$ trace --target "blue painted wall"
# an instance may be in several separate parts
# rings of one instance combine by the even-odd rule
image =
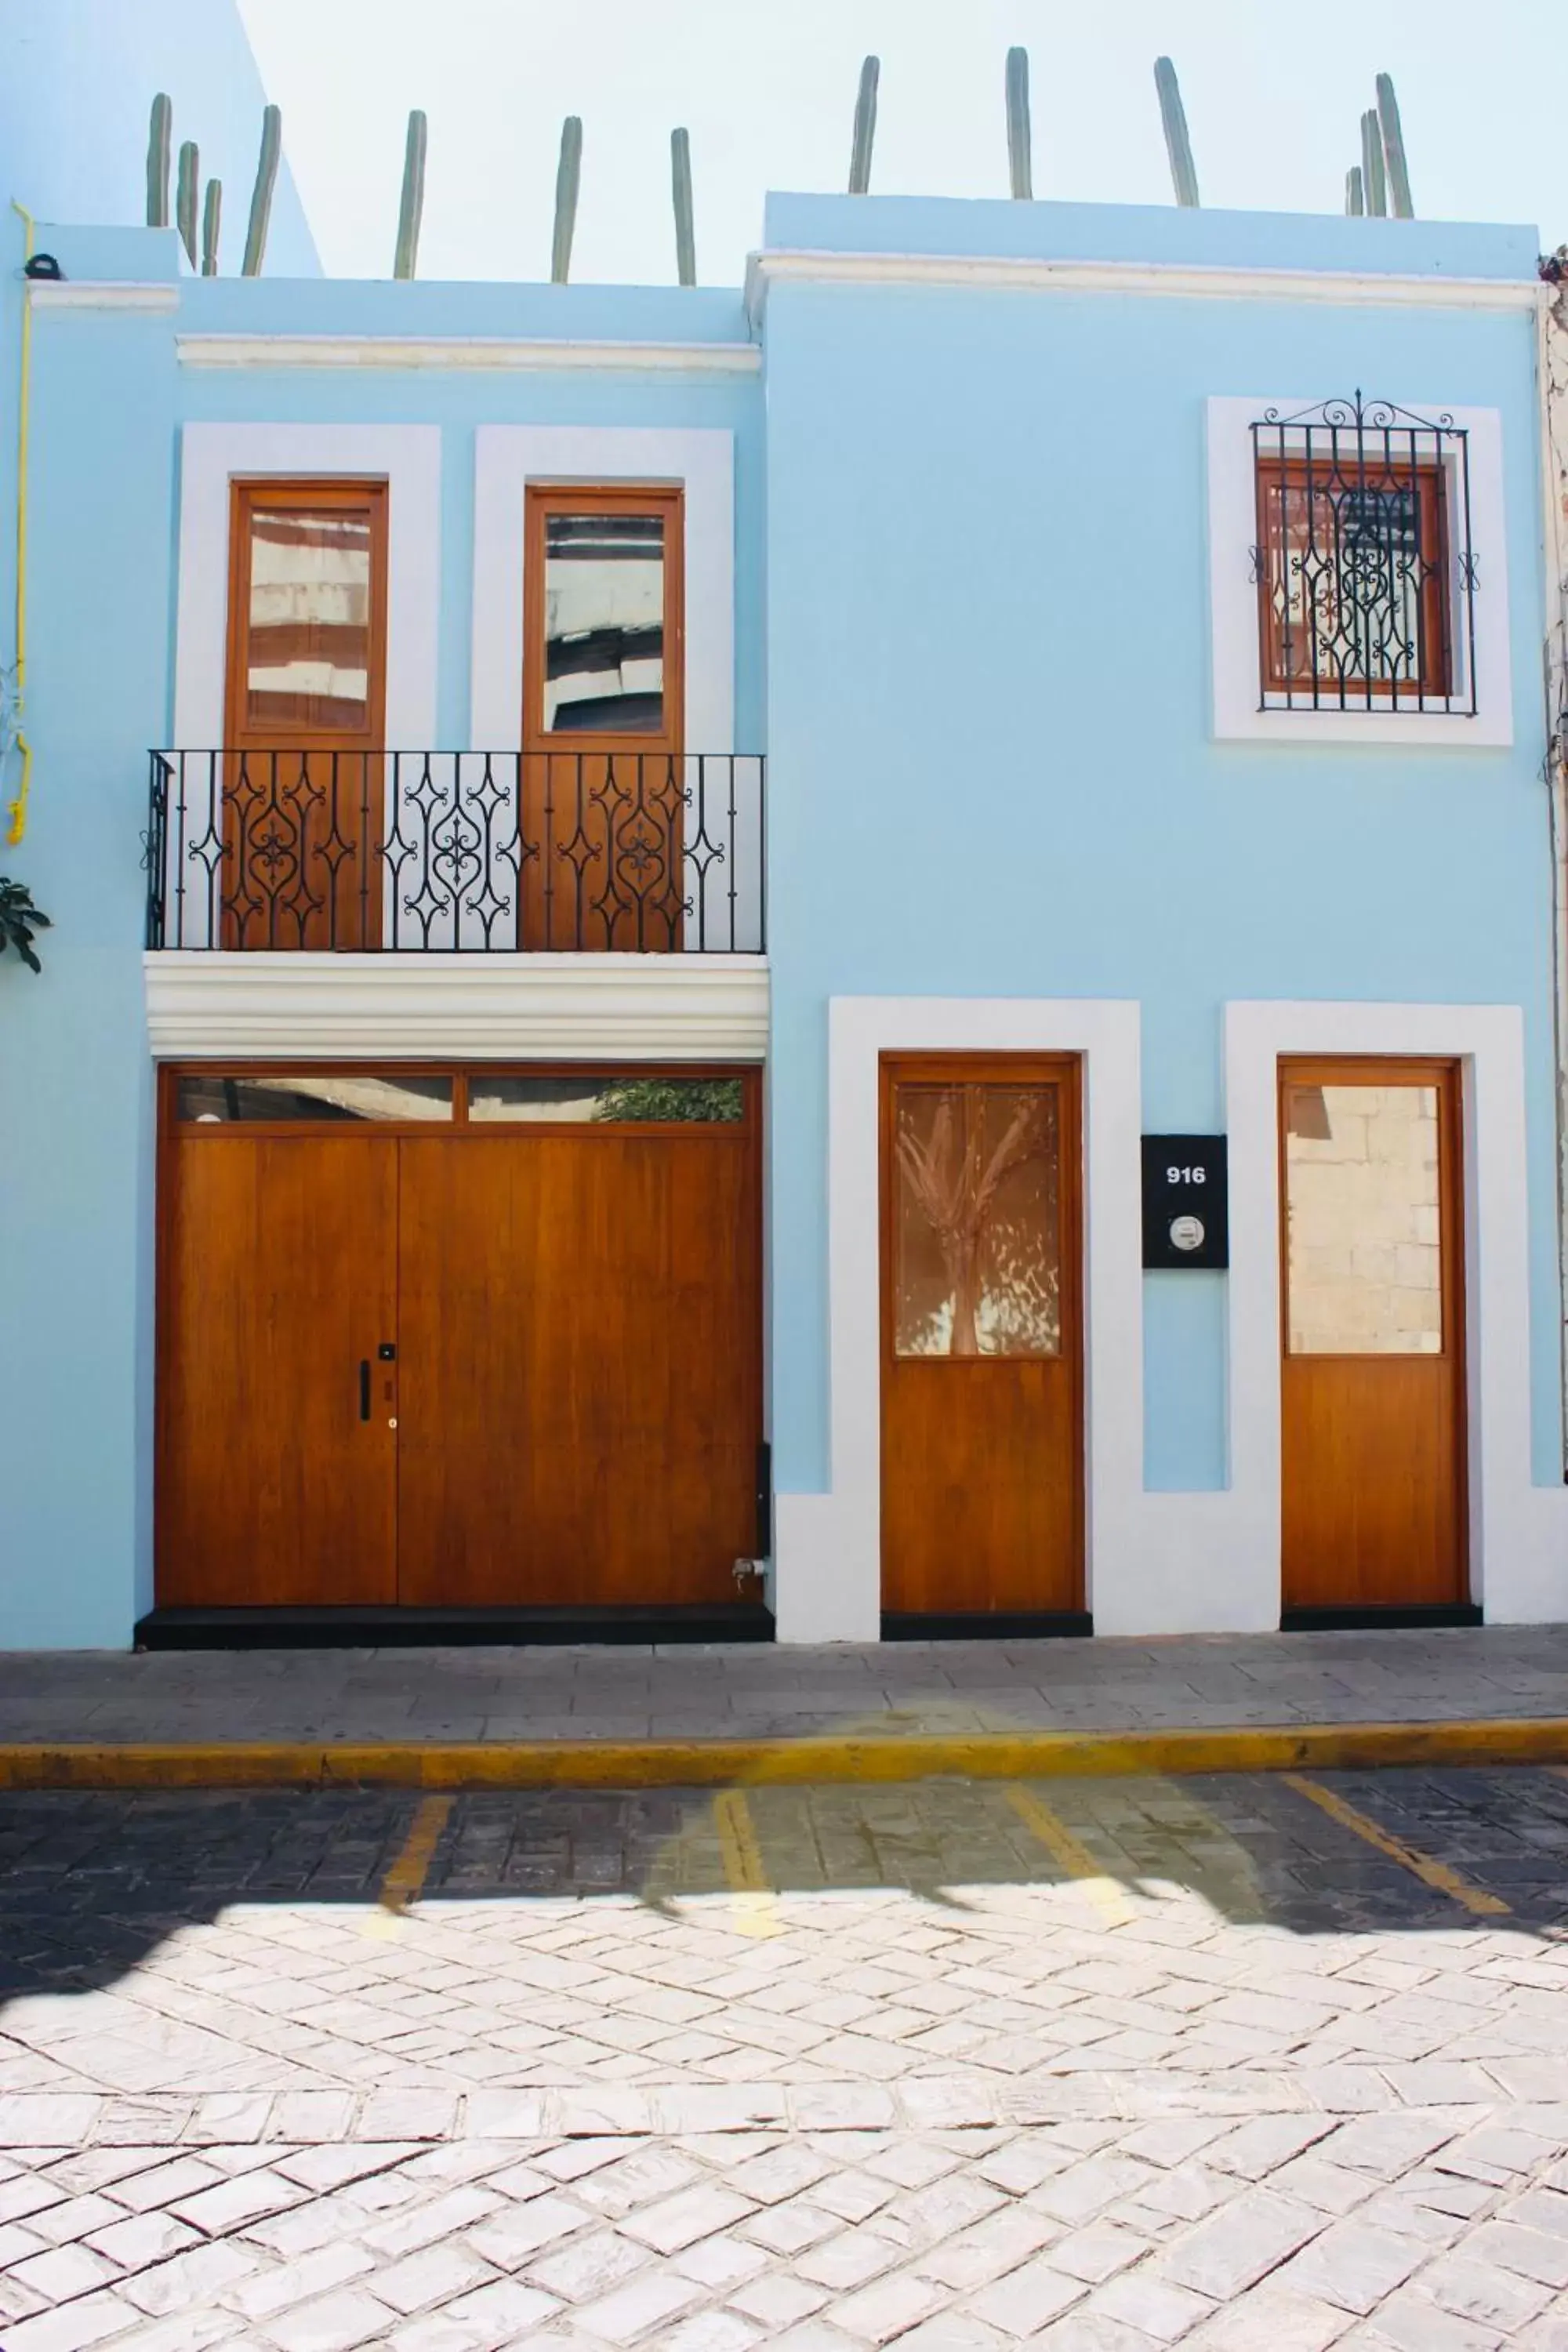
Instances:
[[[773,1181],[774,1464],[782,1491],[816,1492],[828,1485],[826,1363],[826,1003],[833,993],[1139,997],[1146,1129],[1207,1131],[1221,1127],[1221,1005],[1242,996],[1522,1003],[1527,1013],[1533,1276],[1533,1458],[1538,1482],[1560,1481],[1551,997],[1551,883],[1540,688],[1541,559],[1531,315],[775,280],[766,309],[771,944],[774,1007]],[[1398,400],[1496,407],[1503,412],[1516,746],[1498,751],[1223,744],[1209,740],[1205,402],[1212,395],[1327,395],[1360,388]],[[1533,232],[1095,208],[785,197],[770,203],[770,241],[785,249],[1034,254],[1533,278]],[[1146,1484],[1191,1490],[1225,1483],[1224,1276],[1146,1277]]]
[[[215,175],[224,184],[221,267],[239,270],[267,95],[235,0],[0,0],[0,153],[5,159],[0,206],[16,197],[43,223],[132,225],[145,222],[145,167],[150,105],[160,89],[171,96],[174,110],[174,154],[187,138],[198,143],[203,182]],[[265,267],[284,277],[317,275],[321,262],[288,164],[285,124],[285,153],[275,191]]]
[[[0,1644],[122,1643],[150,1595],[153,1120],[141,968],[145,750],[170,729],[178,432],[187,418],[436,422],[444,433],[440,733],[467,739],[474,430],[483,422],[724,425],[737,435],[737,743],[771,751],[771,1379],[777,1482],[788,1493],[826,1486],[826,1003],[833,992],[1139,996],[1148,1126],[1205,1130],[1221,1123],[1219,1007],[1237,995],[1520,1002],[1530,1042],[1535,1475],[1555,1484],[1558,1462],[1549,870],[1537,651],[1542,629],[1530,317],[1101,295],[775,283],[767,303],[764,379],[574,373],[181,370],[177,330],[734,340],[747,331],[738,294],[677,290],[184,281],[174,315],[41,311],[36,320],[29,729],[37,757],[26,845],[0,857],[56,916],[42,981],[0,965]],[[1216,745],[1208,739],[1205,400],[1355,388],[1504,412],[1516,743],[1506,752]],[[784,198],[769,216],[779,247],[1133,255],[1525,278],[1531,233],[1025,206]],[[1224,1277],[1162,1276],[1146,1280],[1147,1483],[1199,1489],[1225,1480]],[[8,658],[19,236],[0,272],[0,662]],[[173,234],[83,227],[58,238],[73,277],[175,278]]]
[[[447,745],[468,742],[474,437],[479,422],[723,425],[736,435],[737,745],[760,749],[763,719],[762,393],[756,378],[413,372],[223,373],[180,369],[175,331],[513,334],[692,341],[744,337],[739,296],[700,291],[186,280],[174,315],[43,311],[35,315],[28,730],[36,754],[31,822],[22,848],[0,851],[0,870],[24,877],[54,918],[39,980],[7,959],[0,970],[0,1647],[123,1645],[151,1594],[153,1100],[142,977],[146,753],[171,728],[179,425],[190,419],[436,423],[444,434],[439,731]],[[20,226],[13,221],[0,278],[0,665],[9,652]],[[174,233],[85,228],[61,233],[57,247],[70,277],[150,280],[176,275]]]

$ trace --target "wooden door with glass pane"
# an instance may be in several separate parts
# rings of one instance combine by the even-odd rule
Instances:
[[[382,481],[236,481],[232,487],[227,702],[223,784],[222,945],[231,949],[310,950],[375,948],[382,938],[387,489]]]
[[[675,487],[535,487],[527,491],[525,541],[521,946],[569,951],[669,951],[681,946],[687,842],[683,746],[683,493]]]
[[[1455,1608],[1467,1601],[1465,1379],[1459,1077],[1452,1063],[1372,1060],[1282,1063],[1279,1089],[1282,1236],[1282,1604],[1287,1612]]]
[[[969,1619],[1070,1616],[1081,1612],[1083,1585],[1079,1087],[1078,1064],[1066,1058],[946,1056],[885,1057],[881,1076],[882,1288],[881,1459],[883,1608],[887,1615]]]

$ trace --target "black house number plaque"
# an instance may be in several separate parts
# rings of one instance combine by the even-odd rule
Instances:
[[[1226,1138],[1215,1135],[1146,1135],[1142,1139],[1143,1266],[1147,1269],[1219,1269],[1228,1265]]]

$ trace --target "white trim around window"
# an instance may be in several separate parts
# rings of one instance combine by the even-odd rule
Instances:
[[[734,658],[733,436],[727,429],[480,425],[476,440],[470,742],[479,751],[514,751],[521,748],[524,628],[524,515],[526,489],[530,483],[679,483],[685,490],[685,736],[692,752],[729,752],[733,744]]]
[[[1272,410],[1289,417],[1314,406],[1313,398],[1276,396],[1214,397],[1207,402],[1207,487],[1214,735],[1219,740],[1308,744],[1468,748],[1509,746],[1513,740],[1501,426],[1498,410],[1405,403],[1418,415],[1444,414],[1468,436],[1471,553],[1475,556],[1476,711],[1471,713],[1260,709],[1258,590],[1251,572],[1258,532],[1252,425]]]
[[[199,422],[184,425],[181,442],[181,497],[173,744],[190,751],[221,748],[225,723],[231,481],[262,477],[384,479],[388,485],[388,539],[385,739],[388,749],[425,750],[436,746],[440,564],[441,432],[438,426]]]

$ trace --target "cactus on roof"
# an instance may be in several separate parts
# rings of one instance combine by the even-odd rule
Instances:
[[[581,118],[570,115],[563,121],[558,165],[551,273],[552,283],[568,282],[580,180],[583,131]]]
[[[1153,70],[1176,202],[1179,206],[1198,207],[1201,201],[1184,110],[1174,64],[1169,57],[1157,58]]]
[[[1005,84],[1010,186],[1012,198],[1026,201],[1032,198],[1032,136],[1030,117],[1028,58],[1026,49],[1016,46],[1007,51]]]
[[[156,228],[169,226],[169,201],[173,114],[172,100],[166,93],[159,92],[153,99],[151,105],[146,171],[146,225]]]
[[[1388,190],[1394,215],[1410,219],[1414,215],[1400,114],[1393,80],[1387,73],[1380,73],[1376,78],[1377,110],[1385,162]]]
[[[868,54],[862,62],[854,117],[848,193],[859,194],[869,192],[879,78],[879,58]]]
[[[417,253],[423,207],[428,120],[422,110],[411,110],[408,119],[404,172],[393,274],[397,280],[413,279],[416,273]]]
[[[241,272],[248,278],[261,274],[281,146],[281,114],[276,104],[264,108],[262,134]]]

